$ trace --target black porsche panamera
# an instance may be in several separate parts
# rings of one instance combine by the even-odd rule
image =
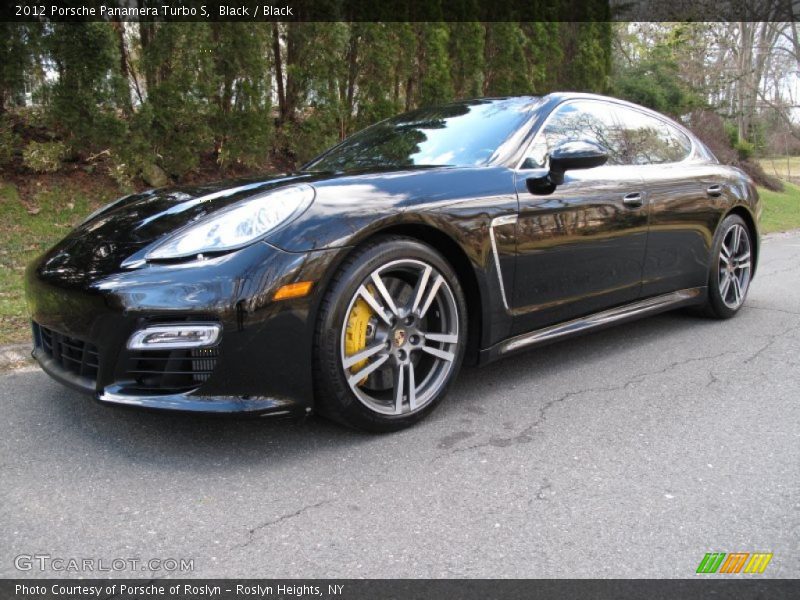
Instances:
[[[27,269],[26,286],[34,337],[34,356],[49,375],[106,403],[188,411],[287,414],[315,410],[348,425],[372,431],[396,430],[414,423],[435,409],[464,361],[481,364],[515,351],[673,308],[694,306],[717,318],[730,318],[741,308],[757,265],[760,204],[751,180],[739,170],[722,165],[686,128],[645,108],[601,96],[557,93],[545,96],[469,100],[407,113],[362,130],[292,174],[193,187],[151,190],[121,198],[93,214]]]

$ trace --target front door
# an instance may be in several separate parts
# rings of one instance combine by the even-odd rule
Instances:
[[[579,100],[565,103],[556,108],[536,137],[517,175],[519,210],[517,226],[517,262],[512,304],[514,334],[537,329],[633,301],[640,297],[648,230],[648,206],[642,180],[636,167],[624,164],[624,147],[613,104],[591,100]],[[526,179],[546,172],[549,152],[558,144],[573,140],[591,140],[603,146],[609,151],[608,164],[591,169],[568,171],[563,182],[550,195],[536,195],[527,190]]]

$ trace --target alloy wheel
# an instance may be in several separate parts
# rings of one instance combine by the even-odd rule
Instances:
[[[749,235],[742,224],[734,223],[724,234],[719,254],[719,276],[718,281],[720,296],[724,304],[731,309],[738,309],[743,302],[747,292],[751,276],[751,251]]]
[[[341,365],[348,385],[359,401],[372,411],[388,415],[400,415],[418,411],[434,399],[445,385],[453,368],[460,340],[458,308],[452,291],[444,276],[432,265],[417,259],[401,259],[380,266],[361,282],[350,302],[345,314],[340,345]]]

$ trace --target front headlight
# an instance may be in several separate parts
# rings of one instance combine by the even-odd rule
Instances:
[[[302,213],[312,202],[315,194],[314,189],[306,184],[297,184],[269,192],[247,199],[190,226],[181,230],[154,248],[145,257],[149,260],[157,260],[181,258],[235,249],[249,244]]]

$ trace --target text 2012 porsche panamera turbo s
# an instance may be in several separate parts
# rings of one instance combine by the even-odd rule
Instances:
[[[106,403],[188,411],[281,414],[316,410],[343,423],[373,431],[396,430],[420,420],[440,402],[464,359],[481,364],[512,352],[667,309],[694,305],[715,317],[731,317],[741,308],[756,267],[760,205],[753,183],[740,170],[720,165],[707,148],[682,126],[645,108],[597,95],[556,93],[546,96],[470,100],[418,110],[370,126],[327,151],[294,174],[200,186],[152,190],[124,197],[96,212],[27,269],[26,282],[37,360],[49,375]]]

